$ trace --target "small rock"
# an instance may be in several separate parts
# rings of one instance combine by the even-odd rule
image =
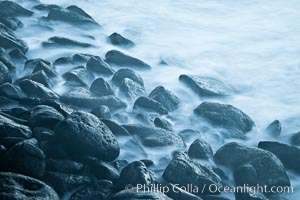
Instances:
[[[142,86],[144,86],[144,83],[142,77],[133,70],[128,68],[123,68],[125,69],[120,69],[116,72],[114,74],[112,78],[112,84],[113,82],[116,86],[120,86],[125,78],[131,79],[132,80],[138,83]]]
[[[174,93],[169,90],[166,89],[162,86],[158,86],[150,93],[149,98],[151,98],[155,100],[160,103],[168,109],[168,111],[172,111],[176,110],[179,106],[181,101],[180,100]]]
[[[281,124],[279,120],[277,120],[273,121],[266,129],[266,132],[271,135],[276,137],[280,136],[281,132]]]
[[[114,70],[101,58],[97,56],[92,56],[88,61],[86,65],[87,70],[89,70],[89,71],[104,75],[112,75],[114,72]]]
[[[39,4],[39,5],[32,7],[35,9],[45,11],[49,11],[53,9],[60,9],[61,7],[57,5],[53,4]]]
[[[42,45],[44,47],[80,47],[84,48],[94,46],[92,45],[87,43],[75,41],[76,40],[69,39],[67,38],[54,36],[54,37],[49,38],[47,42],[43,42]]]
[[[49,89],[40,83],[30,80],[24,80],[20,82],[20,86],[23,92],[27,94],[28,96],[33,97],[44,99],[57,99],[58,97],[58,96],[55,92],[50,89]]]
[[[197,139],[191,144],[188,150],[188,155],[193,158],[203,159],[207,159],[212,157],[213,155],[213,151],[209,143],[208,144],[205,140]]]
[[[122,47],[126,47],[130,48],[136,45],[130,40],[117,33],[114,33],[112,34],[108,37],[108,40],[111,44]]]
[[[109,83],[102,78],[97,78],[92,84],[90,88],[90,91],[96,95],[101,97],[102,96],[114,95],[113,89],[111,87]]]
[[[167,115],[168,113],[168,111],[163,105],[156,101],[147,97],[139,97],[135,102],[133,108],[135,110],[141,109],[150,112],[152,112],[164,115]]]
[[[100,119],[110,119],[111,117],[110,109],[106,106],[105,105],[101,105],[93,109],[91,113],[98,117]]]

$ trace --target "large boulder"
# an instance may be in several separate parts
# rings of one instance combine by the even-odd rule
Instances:
[[[228,132],[223,134],[225,137],[232,138],[232,137],[237,138],[245,138],[245,134],[250,131],[251,131],[254,126],[254,123],[250,117],[237,108],[231,105],[211,102],[202,102],[194,111],[194,113],[198,116],[202,117],[213,125],[228,130]]]
[[[142,61],[138,59],[125,54],[119,51],[115,50],[110,50],[112,51],[107,52],[105,56],[106,61],[111,64],[116,66],[133,68],[134,69],[144,70],[151,69],[150,65],[149,65]]]
[[[56,192],[50,187],[44,183],[40,181],[30,177],[19,174],[6,172],[0,172],[0,199],[13,200],[29,199],[34,200],[59,200],[59,198]]]
[[[204,140],[198,139],[196,139],[190,146],[188,150],[188,155],[193,158],[203,159],[207,159],[212,157],[213,155],[213,151],[209,143]]]
[[[104,160],[113,160],[119,156],[120,149],[117,141],[115,137],[108,127],[101,121],[95,116],[91,114],[82,112],[74,112],[68,116],[56,126],[55,131],[57,136],[64,145],[67,151],[72,155],[88,155],[97,157]]]
[[[1,1],[0,4],[1,9],[0,12],[0,17],[9,17],[26,16],[30,16],[34,13],[33,12],[24,8],[18,4],[12,1]]]
[[[118,33],[113,33],[108,37],[108,41],[112,44],[116,46],[131,48],[132,47],[136,45],[130,40],[124,37]]]
[[[128,68],[122,68],[124,69],[120,69],[116,72],[114,74],[112,78],[112,83],[116,85],[116,86],[120,86],[125,78],[131,79],[132,80],[138,83],[142,86],[144,86],[144,83],[142,77],[133,70]]]
[[[179,107],[180,103],[180,99],[171,91],[166,89],[162,86],[158,86],[153,90],[152,91],[149,95],[149,97],[155,100],[160,103],[168,109],[168,111],[173,111],[177,109]]]
[[[135,101],[133,108],[135,110],[144,110],[144,111],[156,113],[164,115],[168,114],[168,110],[160,103],[154,100],[147,97],[142,97],[144,96],[140,97]]]
[[[96,95],[101,97],[102,96],[114,95],[114,92],[112,88],[109,83],[102,78],[100,77],[93,81],[93,82],[90,88],[90,91]]]
[[[89,70],[89,71],[104,75],[111,75],[115,72],[114,71],[110,66],[108,63],[107,63],[101,58],[97,56],[92,56],[88,61],[86,65],[87,70]]]
[[[231,86],[228,85],[219,80],[212,78],[194,75],[180,75],[179,80],[184,83],[197,94],[201,97],[210,96],[226,96],[232,94],[234,91]]]
[[[15,48],[19,49],[24,53],[26,53],[28,51],[28,47],[26,43],[23,41],[17,38],[15,34],[10,30],[5,27],[5,26],[0,24],[0,47],[2,47],[5,49],[11,49]]]
[[[143,86],[136,82],[130,79],[126,78],[125,78],[120,86],[120,93],[126,97],[128,99],[132,101],[135,101],[138,97],[142,96],[146,96],[146,92]]]
[[[184,153],[178,152],[174,157],[169,164],[165,170],[163,174],[163,178],[170,183],[178,184],[178,186],[184,186],[191,185],[195,187],[202,188],[197,191],[192,192],[198,195],[204,195],[211,194],[210,190],[204,186],[215,185],[218,187],[222,186],[221,179],[213,170],[208,167],[203,165],[198,162],[191,159]]]
[[[7,82],[11,82],[11,76],[9,71],[7,67],[0,61],[0,84],[6,83]]]
[[[58,96],[55,92],[50,89],[46,87],[40,83],[30,80],[24,80],[20,82],[20,86],[23,92],[29,96],[32,97],[44,99],[57,99],[58,97]]]
[[[2,115],[0,115],[0,138],[7,137],[14,137],[25,138],[23,139],[29,138],[32,136],[32,132],[30,128],[29,127],[18,123],[13,120],[6,117]]]

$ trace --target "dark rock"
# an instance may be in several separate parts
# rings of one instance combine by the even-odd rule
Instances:
[[[66,150],[72,155],[88,155],[97,157],[104,160],[113,160],[119,156],[120,149],[117,141],[115,137],[108,127],[101,121],[95,116],[91,114],[82,112],[74,112],[64,120],[57,125],[55,129],[56,134],[64,143]]]
[[[30,177],[19,174],[6,172],[0,172],[0,199],[11,200],[19,200],[23,199],[40,200],[59,200],[59,198],[56,192],[50,187],[44,183],[40,181]]]
[[[33,12],[24,8],[18,4],[14,2],[10,1],[2,1],[0,2],[0,6],[2,9],[0,11],[0,17],[9,17],[26,16],[30,16],[34,13]]]
[[[60,141],[56,139],[51,139],[49,140],[41,141],[39,147],[40,145],[40,147],[48,159],[50,158],[57,159],[70,159],[66,152],[65,152],[64,148],[62,144],[60,144]]]
[[[54,108],[55,109],[59,112],[66,117],[67,116],[70,114],[75,111],[75,110],[71,108],[67,105],[62,103],[57,100],[46,100],[42,102],[43,105],[47,105]]]
[[[88,27],[91,25],[95,27],[99,27],[99,24],[94,21],[90,16],[77,6],[70,6],[65,9],[61,8],[57,8],[51,9],[47,17],[48,20],[52,20],[65,22],[71,24],[78,26],[79,25]]]
[[[33,137],[37,139],[40,142],[45,141],[46,139],[46,141],[54,139],[54,131],[53,131],[50,129],[42,127],[36,127],[34,128],[33,129]]]
[[[125,78],[131,79],[132,80],[138,83],[142,86],[144,86],[144,84],[143,80],[139,74],[137,74],[134,70],[127,68],[123,68],[125,69],[120,69],[116,72],[114,74],[112,78],[112,84],[113,82],[116,86],[120,86]]]
[[[139,97],[135,102],[133,108],[135,110],[141,109],[146,111],[148,112],[152,112],[164,115],[168,114],[168,111],[163,105],[156,101],[147,97]]]
[[[124,125],[124,126],[129,132],[131,134],[135,136],[140,140],[143,145],[151,147],[164,146],[173,146],[184,147],[183,142],[181,138],[177,135],[170,131],[163,129],[151,127],[148,127],[140,125]]]
[[[46,161],[47,171],[59,172],[64,173],[79,173],[83,171],[84,165],[81,163],[70,160],[56,159],[47,159]]]
[[[277,120],[273,121],[266,129],[266,132],[272,136],[278,137],[281,133],[281,124],[279,120]]]
[[[35,58],[37,59],[31,59],[26,61],[25,64],[24,69],[32,69],[36,68],[37,65],[41,63],[45,65],[51,66],[51,62],[50,61],[39,58]]]
[[[138,113],[135,117],[137,120],[143,124],[145,124],[146,126],[150,125],[148,126],[153,126],[154,122],[155,119],[159,117],[159,114],[153,113],[149,113],[141,112],[143,113]]]
[[[91,113],[98,117],[100,119],[109,119],[111,118],[111,114],[109,109],[108,107],[104,105],[101,105],[93,109]]]
[[[100,105],[105,105],[109,107],[111,111],[114,111],[126,107],[126,104],[116,97],[111,95],[102,97],[99,97],[95,95],[89,91],[84,88],[75,88],[67,92],[61,97],[61,101],[67,104],[75,105],[81,107],[92,108],[92,109],[99,106]]]
[[[120,93],[130,100],[134,101],[135,100],[139,97],[142,96],[146,96],[146,92],[143,86],[132,80],[127,78],[125,78],[120,86]]]
[[[61,9],[61,7],[57,5],[53,4],[40,4],[35,6],[32,8],[39,10],[45,11],[49,11],[53,9]]]
[[[43,47],[80,47],[84,48],[94,46],[92,45],[87,43],[75,41],[75,40],[70,39],[62,37],[55,36],[50,38],[49,38],[47,42],[44,42],[42,43]]]
[[[1,96],[3,96],[10,99],[14,99],[17,100],[21,98],[22,96],[21,90],[17,87],[9,83],[5,83],[1,85],[0,86],[0,92]]]
[[[179,184],[176,186],[180,186],[193,185],[201,188],[205,185],[211,185],[213,184],[219,187],[222,187],[221,178],[211,169],[203,165],[196,161],[190,159],[187,155],[183,153],[178,153],[169,164],[165,170],[163,174],[163,178],[167,180],[170,183]],[[204,188],[201,192],[199,189],[198,193],[194,192],[198,195],[206,195],[211,193],[208,188]]]
[[[72,64],[72,59],[73,61],[72,57],[67,56],[65,57],[61,57],[56,59],[53,64],[54,66],[61,65]]]
[[[40,83],[30,80],[24,80],[20,82],[20,86],[23,92],[27,94],[28,96],[33,97],[44,99],[57,99],[58,97],[58,96],[55,92],[50,89],[49,89]]]
[[[23,26],[23,23],[18,19],[14,17],[0,17],[0,23],[4,24],[7,27],[12,30],[15,30]]]
[[[112,44],[118,46],[131,48],[129,47],[132,47],[136,45],[130,40],[117,33],[115,33],[111,34],[108,38],[108,41]]]
[[[93,56],[89,54],[76,53],[78,54],[74,54],[72,57],[72,62],[75,63],[87,63],[87,61]]]
[[[119,51],[115,50],[110,50],[112,51],[107,52],[105,56],[106,61],[110,64],[118,66],[128,67],[136,69],[143,70],[151,69],[150,65],[149,65],[138,59],[125,54]]]
[[[160,103],[168,109],[168,111],[172,111],[176,110],[179,106],[180,104],[180,100],[174,93],[169,90],[166,89],[162,86],[158,86],[150,93],[149,98],[151,98],[155,100]]]
[[[19,124],[12,120],[2,115],[0,115],[0,138],[7,137],[18,137],[26,139],[26,138],[30,138],[32,135],[32,133],[29,127],[24,125]]]
[[[141,159],[143,160],[139,160],[144,163],[146,167],[149,167],[155,164],[154,163],[152,160],[146,159]]]
[[[51,64],[50,65],[45,63],[46,62],[38,62],[36,66],[33,71],[33,73],[37,72],[41,70],[43,70],[47,76],[52,77],[56,77],[57,75],[57,74],[55,70]]]
[[[293,134],[290,139],[291,144],[296,146],[300,146],[300,132]]]
[[[115,122],[111,120],[106,119],[102,119],[101,121],[106,124],[115,136],[130,136],[130,133],[122,126],[121,126]]]
[[[228,133],[224,133],[224,136],[228,138],[245,138],[245,134],[250,131],[252,130],[252,129],[255,125],[251,118],[240,110],[239,109],[227,104],[223,104],[211,102],[202,102],[194,111],[194,113],[199,116],[207,120],[213,125],[218,127],[223,128],[228,130]]]
[[[188,155],[193,158],[204,159],[211,158],[213,155],[213,151],[210,145],[210,144],[203,140],[199,139],[197,139],[191,144],[188,150]]]
[[[125,167],[121,172],[119,180],[118,179],[117,184],[116,186],[118,190],[122,190],[123,189],[129,184],[133,186],[137,186],[139,184],[147,186],[149,186],[155,182],[155,180],[153,172],[149,171],[143,162],[139,161],[134,161]]]
[[[51,80],[49,78],[46,73],[42,70],[41,70],[39,71],[38,71],[34,73],[27,77],[27,78],[31,80],[42,84],[46,87],[50,88],[50,87],[52,84]]]
[[[31,115],[29,121],[32,127],[36,127],[40,126],[45,127],[51,129],[57,125],[60,121],[64,120],[64,116],[55,109],[49,106],[43,105],[38,105],[31,109]]]
[[[70,71],[69,71],[64,74],[63,73],[63,77],[66,81],[70,81],[79,84],[81,86],[87,87],[88,85],[89,77],[90,79],[89,75],[86,70],[84,66],[80,66],[75,68]]]
[[[114,70],[101,58],[97,56],[92,56],[88,61],[86,65],[87,70],[100,74],[107,75],[112,75],[114,72]]]
[[[105,180],[109,180],[113,181],[119,178],[119,173],[118,171],[112,164],[104,162],[100,160],[96,159],[89,159],[87,163],[89,173],[99,179]]]
[[[16,68],[14,63],[12,61],[11,57],[7,54],[3,48],[0,48],[0,62],[2,62],[8,69],[8,70],[12,72],[13,70],[14,72]]]
[[[20,49],[14,49],[9,52],[9,56],[16,62],[21,62],[23,63],[27,61],[27,58],[24,54]]]
[[[267,141],[263,141],[258,144],[258,147],[265,150],[269,151],[276,155],[281,161],[285,167],[294,171],[298,173],[300,173],[300,149],[296,147],[290,146],[282,143],[276,142]]]
[[[233,89],[231,86],[227,85],[219,80],[213,78],[205,77],[194,75],[180,75],[179,80],[184,83],[190,88],[197,94],[201,97],[209,96],[225,96],[229,95],[233,93]]]
[[[5,137],[1,139],[1,144],[7,149],[9,149],[16,144],[25,140],[24,138],[14,137]]]
[[[170,183],[167,185],[169,189],[169,192],[166,194],[170,197],[175,200],[183,200],[181,199],[188,200],[201,200],[203,199],[199,197],[184,190],[180,188],[173,184]]]
[[[164,119],[159,118],[155,118],[154,123],[154,124],[156,127],[172,131],[172,124],[168,121]]]
[[[150,192],[144,191],[141,188],[139,192],[137,188],[131,188],[133,189],[124,190],[112,195],[111,200],[135,200],[139,199],[150,200],[171,200],[171,199],[159,192],[154,192],[150,191]]]
[[[106,81],[102,78],[97,78],[92,84],[90,88],[90,91],[96,95],[101,97],[102,96],[114,95],[113,89],[111,87],[107,81]]]
[[[11,78],[10,73],[7,67],[0,61],[0,84],[6,83],[7,82],[11,82]]]
[[[6,161],[9,167],[9,170],[33,177],[41,177],[44,175],[46,166],[45,160],[45,156],[42,150],[40,149],[29,140],[25,140],[16,144],[8,150],[7,154],[6,155]],[[37,142],[36,140],[32,142]]]

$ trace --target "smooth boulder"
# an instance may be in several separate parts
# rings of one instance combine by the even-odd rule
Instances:
[[[176,110],[179,106],[181,102],[179,98],[171,91],[166,89],[162,86],[159,86],[152,90],[153,91],[149,94],[149,98],[151,98],[155,100],[160,103],[167,108],[169,112]]]
[[[8,118],[2,115],[0,115],[0,138],[7,137],[14,137],[25,138],[23,139],[29,138],[32,136],[32,132],[30,128],[28,126],[20,124],[11,119]]]
[[[132,47],[136,45],[130,40],[124,37],[118,33],[113,33],[108,37],[108,41],[112,44],[116,46],[131,48]]]
[[[114,95],[114,92],[112,88],[109,83],[102,78],[100,77],[93,81],[93,82],[90,88],[90,91],[96,95],[101,97],[102,96]]]
[[[40,127],[38,126],[46,127],[52,129],[61,121],[64,119],[64,116],[55,109],[49,106],[45,105],[39,105],[32,108],[30,113],[30,117],[29,121],[32,127]]]
[[[126,78],[125,78],[121,84],[119,89],[120,93],[126,97],[128,99],[132,101],[135,101],[138,97],[142,96],[146,96],[146,92],[144,87],[136,82],[130,79]]]
[[[95,73],[105,75],[111,75],[115,72],[114,71],[110,66],[108,63],[107,63],[101,58],[97,56],[92,56],[88,61],[86,65],[87,70],[88,70]]]
[[[144,86],[144,83],[142,77],[137,73],[133,70],[128,68],[123,68],[125,69],[120,69],[114,73],[114,74],[111,81],[112,81],[113,84],[117,86],[120,86],[125,78],[131,79],[132,80],[138,83],[142,86]]]
[[[44,99],[56,99],[60,97],[55,93],[55,92],[50,89],[46,87],[40,83],[30,80],[24,80],[20,82],[20,86],[23,92],[29,96],[32,97]]]
[[[156,101],[147,97],[141,96],[143,97],[139,97],[135,102],[133,108],[135,110],[143,110],[149,112],[157,113],[163,115],[169,114],[168,113],[168,111],[163,105]]]
[[[203,159],[207,159],[212,157],[213,155],[213,151],[209,143],[204,140],[198,139],[196,139],[190,146],[188,150],[188,155],[193,158]]]

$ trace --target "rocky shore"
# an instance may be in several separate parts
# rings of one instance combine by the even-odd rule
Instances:
[[[204,100],[192,110],[191,118],[194,123],[204,123],[216,129],[219,134],[211,133],[209,137],[217,139],[222,145],[215,152],[210,143],[202,134],[203,130],[184,128],[180,131],[174,130],[173,125],[178,122],[173,112],[182,107],[182,100],[172,91],[162,85],[153,88],[148,92],[141,73],[153,69],[151,65],[122,51],[122,49],[135,49],[136,43],[116,32],[106,36],[105,41],[116,47],[102,55],[82,53],[87,49],[97,48],[95,44],[60,36],[53,36],[39,44],[45,52],[62,47],[72,49],[80,48],[82,51],[66,56],[67,52],[53,60],[30,56],[31,49],[17,31],[30,28],[24,26],[23,21],[34,20],[39,31],[50,32],[58,25],[74,26],[83,35],[89,30],[101,29],[103,27],[80,7],[73,5],[64,8],[58,5],[41,4],[38,0],[23,0],[9,1],[0,1],[0,200],[59,200],[133,200],[137,199],[154,200],[232,200],[290,200],[287,193],[282,191],[268,192],[273,188],[292,188],[290,174],[295,174],[299,179],[300,167],[300,134],[296,133],[290,136],[287,142],[282,142],[280,121],[276,120],[260,133],[272,138],[272,141],[262,141],[256,146],[245,145],[255,127],[255,121],[240,109],[232,105],[214,102],[216,98],[221,99],[237,93],[234,87],[214,78],[197,75],[183,74],[178,77],[178,84],[183,84],[187,90],[191,91]],[[229,194],[225,192],[208,189],[212,185],[219,188],[227,186],[265,186],[266,190],[253,193],[247,192]],[[124,159],[124,153],[129,149],[141,158],[133,161]],[[156,184],[162,188],[167,187],[170,191],[148,190]],[[157,159],[149,158],[150,150],[158,150]],[[63,92],[59,93],[54,89],[63,80]],[[171,155],[165,156],[162,151],[171,151]],[[186,185],[195,186],[187,191]],[[94,36],[84,35],[92,40]],[[143,189],[137,189],[141,184]]]

